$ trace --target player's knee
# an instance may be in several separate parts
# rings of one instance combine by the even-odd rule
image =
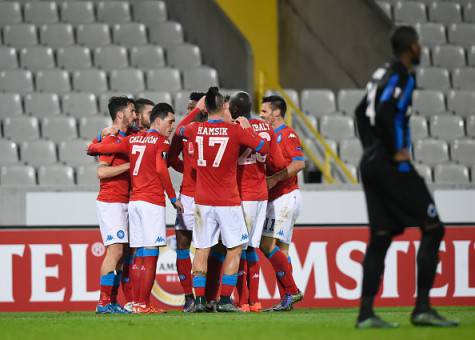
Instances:
[[[265,254],[269,254],[273,249],[275,246],[275,240],[271,238],[265,237],[263,237],[260,244],[260,248]]]
[[[368,243],[368,248],[371,248],[376,250],[385,252],[389,247],[392,241],[392,236],[390,232],[388,231],[384,231],[379,230],[375,231],[371,231],[369,245]]]

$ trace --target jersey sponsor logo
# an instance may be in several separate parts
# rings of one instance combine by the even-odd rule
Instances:
[[[125,234],[123,230],[119,230],[117,233],[117,237],[120,239],[123,239],[125,236]]]
[[[228,135],[228,128],[224,127],[209,127],[199,126],[198,129],[198,134],[201,135]]]

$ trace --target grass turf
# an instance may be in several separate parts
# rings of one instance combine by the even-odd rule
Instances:
[[[462,321],[458,328],[447,329],[425,328],[415,328],[409,322],[410,308],[378,308],[379,315],[389,321],[400,322],[400,328],[388,330],[355,330],[354,325],[356,314],[356,309],[298,309],[288,313],[232,314],[184,314],[180,312],[171,312],[159,315],[103,315],[97,316],[91,312],[59,313],[0,313],[0,340],[16,340],[33,339],[37,340],[86,339],[138,339],[142,340],[151,339],[155,340],[190,339],[196,340],[205,339],[270,339],[274,340],[281,339],[381,339],[388,340],[429,339],[433,340],[446,339],[456,340],[467,339],[475,339],[475,307],[442,307],[437,309],[444,315]]]

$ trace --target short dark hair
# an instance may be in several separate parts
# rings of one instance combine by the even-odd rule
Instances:
[[[157,103],[152,110],[150,117],[150,124],[152,124],[157,118],[164,119],[167,117],[169,112],[174,113],[174,111],[171,105],[167,103]]]
[[[144,98],[139,98],[135,100],[135,108],[136,112],[141,112],[145,107],[145,106],[149,105],[153,107],[155,104],[154,102],[148,99]]]
[[[194,101],[199,101],[202,97],[206,95],[205,93],[201,92],[192,92],[191,94],[190,92],[189,100]]]
[[[207,92],[206,94],[205,101],[206,108],[209,113],[215,113],[220,111],[223,107],[225,102],[224,97],[219,91],[218,87],[210,87]]]
[[[134,102],[132,99],[125,96],[114,96],[109,99],[108,106],[109,113],[113,121],[116,119],[117,113],[127,107],[130,103],[134,104]]]
[[[272,110],[274,110],[279,109],[282,117],[286,117],[285,116],[287,109],[287,105],[285,101],[281,96],[275,95],[270,95],[272,96],[267,96],[262,98],[262,103],[270,103]]]
[[[409,26],[399,26],[392,31],[390,39],[393,53],[397,58],[404,52],[410,51],[412,45],[419,41],[419,37],[417,31],[413,27]]]

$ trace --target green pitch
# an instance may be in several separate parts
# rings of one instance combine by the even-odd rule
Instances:
[[[0,340],[23,340],[27,339],[44,340],[78,339],[117,340],[127,339],[142,340],[150,339],[159,340],[185,339],[190,340],[213,340],[244,339],[248,340],[267,339],[275,340],[280,339],[341,339],[345,340],[358,339],[378,339],[389,340],[428,339],[433,340],[448,339],[452,340],[475,339],[475,307],[438,308],[443,315],[460,320],[462,326],[452,329],[414,328],[408,321],[410,308],[389,308],[379,309],[379,315],[390,321],[400,322],[401,328],[392,330],[354,330],[356,309],[301,309],[286,313],[234,314],[185,314],[178,312],[171,312],[160,315],[128,315],[96,316],[93,312],[67,313],[0,313]]]

